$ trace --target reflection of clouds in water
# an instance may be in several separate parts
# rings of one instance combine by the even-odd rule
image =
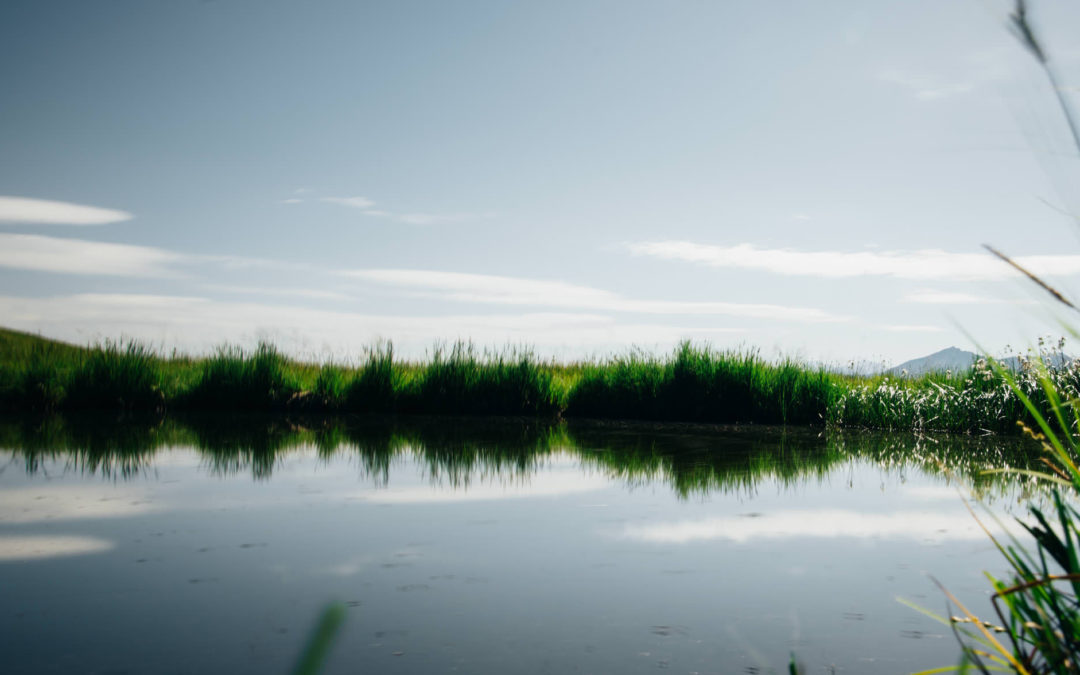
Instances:
[[[0,536],[0,562],[11,562],[35,560],[58,557],[90,554],[106,552],[114,548],[114,542],[94,537],[78,536],[57,536],[37,535],[35,536]]]
[[[904,488],[903,495],[907,498],[922,501],[948,501],[959,502],[962,494],[956,487],[944,486],[913,486]]]
[[[526,483],[494,483],[484,484],[477,482],[465,487],[441,486],[389,488],[356,496],[361,500],[380,504],[400,504],[483,501],[535,497],[552,497],[605,489],[610,482],[600,475],[584,475],[577,471],[556,471],[533,475]]]
[[[911,539],[919,541],[970,540],[986,539],[986,534],[967,512],[953,515],[926,512],[904,511],[888,513],[868,513],[836,509],[801,511],[781,511],[752,518],[742,517],[721,517],[706,519],[677,521],[652,525],[627,525],[622,532],[622,537],[650,543],[685,543],[694,541],[725,540],[741,543],[754,539],[818,538]],[[992,520],[985,523],[993,532],[997,529]]]
[[[146,490],[134,487],[115,487],[104,493],[99,485],[48,485],[16,488],[7,488],[0,492],[0,523],[11,524],[16,523],[20,524],[62,520],[128,517],[161,510],[149,501],[149,494]]]

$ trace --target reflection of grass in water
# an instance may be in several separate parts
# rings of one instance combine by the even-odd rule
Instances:
[[[528,419],[429,417],[352,417],[195,414],[165,419],[130,417],[116,424],[103,424],[94,416],[51,416],[32,421],[25,418],[0,422],[0,445],[21,457],[28,472],[39,472],[47,461],[62,461],[76,470],[116,477],[132,476],[150,467],[158,451],[175,446],[193,447],[214,474],[250,473],[256,479],[267,479],[286,454],[313,450],[326,461],[339,456],[357,457],[361,473],[385,485],[395,459],[414,458],[432,482],[459,488],[486,481],[525,482],[555,456],[568,455],[612,478],[632,485],[662,480],[683,498],[715,492],[748,492],[767,479],[785,486],[818,481],[847,462],[862,460],[888,468],[911,468],[958,477],[983,494],[1011,492],[1032,480],[1018,474],[984,475],[981,470],[992,467],[1034,468],[1038,462],[1017,439],[919,436],[860,432],[818,432],[774,427],[723,427],[629,423],[557,423]]]

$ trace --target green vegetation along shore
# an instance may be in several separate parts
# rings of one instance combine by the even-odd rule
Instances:
[[[92,410],[122,412],[207,411],[263,411],[467,415],[496,415],[721,423],[789,424],[919,431],[1012,432],[1030,416],[1009,384],[983,363],[969,372],[927,375],[916,378],[846,375],[788,360],[773,363],[753,351],[720,351],[685,343],[663,358],[638,352],[601,361],[565,364],[540,360],[527,351],[480,353],[464,343],[437,351],[424,363],[396,360],[389,345],[371,350],[358,366],[326,365],[291,360],[266,343],[251,351],[224,347],[209,357],[165,356],[135,342],[111,343],[85,348],[0,328],[0,412],[15,413]],[[1036,359],[1017,375],[1022,389],[1048,411],[1038,377],[1045,373],[1066,396],[1080,396],[1080,366],[1071,362],[1044,372]]]

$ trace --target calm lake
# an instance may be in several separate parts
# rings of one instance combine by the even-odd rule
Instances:
[[[984,464],[1016,463],[1014,441],[754,428],[593,424],[555,425],[507,420],[280,420],[232,417],[102,423],[89,418],[0,421],[0,633],[5,636],[0,670],[6,673],[288,673],[325,604],[343,602],[348,612],[325,673],[785,673],[792,651],[811,673],[900,673],[956,663],[959,651],[951,630],[896,600],[901,596],[941,614],[953,613],[930,574],[977,612],[992,617],[983,570],[1001,574],[1005,564],[958,496],[975,488],[993,512],[1023,516],[1030,486],[978,474]]]

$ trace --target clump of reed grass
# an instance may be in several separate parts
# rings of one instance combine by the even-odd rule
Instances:
[[[260,343],[254,352],[248,353],[237,347],[225,347],[201,364],[201,374],[195,385],[182,396],[181,400],[185,407],[218,410],[262,410],[282,407],[299,389],[295,376],[290,372],[288,361],[270,344]]]
[[[826,416],[831,425],[896,430],[970,432],[1013,432],[1017,420],[1030,424],[1035,423],[1019,394],[1028,397],[1042,414],[1049,414],[1050,408],[1035,364],[1042,364],[1055,389],[1069,397],[1080,396],[1080,361],[1063,358],[1064,341],[1058,342],[1056,349],[1040,339],[1040,350],[1016,356],[1017,369],[1009,379],[994,370],[988,358],[980,358],[971,370],[958,373],[931,374],[915,379],[891,376],[876,378],[840,389]]]
[[[383,343],[377,345],[369,351],[366,361],[358,374],[345,388],[343,394],[345,407],[351,411],[377,413],[392,413],[397,411],[398,407],[399,390],[403,383],[403,374],[394,361],[393,348],[391,343]]]
[[[587,368],[569,394],[566,415],[585,417],[631,417],[637,419],[723,423],[809,424],[822,423],[836,384],[824,370],[812,370],[790,361],[773,364],[766,361],[756,351],[718,352],[684,342],[675,351],[671,358],[663,360],[638,352]]]
[[[41,344],[33,347],[17,359],[0,364],[0,409],[11,410],[45,412],[57,409],[64,398],[70,367],[56,359],[48,344]]]
[[[326,410],[335,410],[341,407],[345,398],[347,383],[345,372],[342,368],[333,364],[325,364],[319,369],[312,392],[315,399],[315,405]]]
[[[407,409],[412,411],[439,414],[542,415],[555,415],[561,410],[562,397],[555,387],[551,370],[542,366],[530,352],[524,350],[478,355],[470,343],[457,342],[447,352],[441,348],[436,349],[431,360],[421,371],[405,391]]]
[[[107,341],[86,354],[81,364],[73,372],[66,396],[63,400],[64,407],[83,409],[145,410],[164,409],[165,399],[161,389],[159,359],[151,349],[134,341],[118,342]]]

